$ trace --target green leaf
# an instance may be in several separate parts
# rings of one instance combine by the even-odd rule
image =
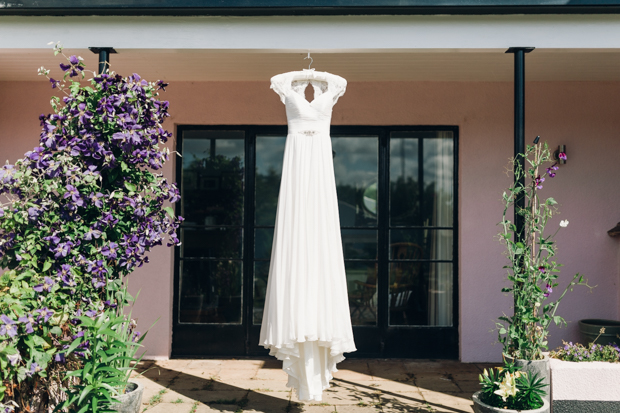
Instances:
[[[49,343],[43,338],[37,335],[33,335],[33,340],[35,345],[42,346],[43,348],[47,348],[50,347]]]
[[[167,206],[167,207],[162,208],[168,213],[171,218],[175,218],[175,215],[173,209],[171,207]]]
[[[135,192],[136,190],[136,185],[132,183],[125,181],[124,184],[125,188],[132,192]]]
[[[52,264],[51,260],[48,260],[44,263],[42,271],[45,272],[51,268]]]

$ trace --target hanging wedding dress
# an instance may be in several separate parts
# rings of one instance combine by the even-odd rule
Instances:
[[[316,72],[312,69],[278,75],[271,78],[271,86],[285,104],[288,126],[269,275],[259,344],[270,350],[270,354],[283,362],[283,368],[289,375],[287,386],[295,389],[300,400],[321,400],[323,390],[328,388],[337,364],[344,359],[343,353],[355,351],[349,311],[330,135],[330,127],[332,108],[345,91],[346,81],[341,77],[324,72]],[[314,88],[314,101],[308,102],[303,93],[309,83]]]

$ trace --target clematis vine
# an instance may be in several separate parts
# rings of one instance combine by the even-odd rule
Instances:
[[[135,73],[127,78],[114,73],[95,74],[90,80],[85,80],[86,66],[80,56],[65,56],[67,60],[59,66],[63,73],[59,76],[44,68],[37,70],[61,96],[51,98],[52,113],[39,115],[40,132],[38,144],[12,165],[0,165],[0,265],[4,273],[0,280],[0,336],[16,348],[6,351],[8,363],[5,377],[12,382],[39,380],[54,363],[76,366],[92,356],[90,328],[84,317],[106,317],[123,313],[123,308],[132,301],[126,290],[125,277],[148,261],[148,254],[160,245],[179,246],[177,231],[182,218],[176,216],[171,205],[180,199],[179,188],[164,177],[161,171],[170,154],[167,145],[173,134],[165,129],[164,122],[170,115],[168,102],[161,101],[157,94],[168,85],[163,82],[148,82]],[[20,392],[20,388],[12,388],[12,397]],[[130,338],[140,342],[141,336],[133,334]],[[55,45],[55,52],[62,55],[62,48]]]

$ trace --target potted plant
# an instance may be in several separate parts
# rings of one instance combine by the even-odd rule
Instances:
[[[545,389],[548,385],[536,373],[532,374],[523,371],[513,363],[508,363],[504,367],[492,368],[488,370],[484,370],[483,374],[479,375],[479,379],[482,389],[473,395],[475,413],[486,413],[499,412],[514,413],[524,411],[532,413],[546,413],[550,411],[548,401],[543,398],[547,393]]]
[[[64,72],[62,81],[49,77],[50,71],[43,68],[38,70],[63,97],[52,97],[53,114],[40,116],[42,131],[39,145],[14,164],[0,167],[0,268],[8,270],[0,277],[0,401],[6,413],[18,408],[25,411],[46,412],[55,407],[75,411],[106,409],[127,390],[127,379],[141,339],[130,316],[123,311],[134,299],[127,292],[126,276],[148,261],[148,252],[167,239],[168,247],[179,243],[176,233],[180,220],[166,204],[179,200],[179,190],[158,172],[169,155],[163,144],[172,135],[161,127],[167,114],[168,103],[158,100],[158,91],[166,86],[164,82],[149,83],[135,74],[126,78],[113,73],[95,74],[86,85],[75,80],[84,78],[85,69],[81,57],[64,55],[57,43],[54,54],[62,54],[67,60],[59,65]]]
[[[586,342],[594,342],[595,340],[600,344],[613,344],[620,345],[620,321],[601,319],[583,319],[579,321],[580,333]],[[603,331],[601,334],[601,328]]]
[[[552,372],[553,409],[555,413],[587,411],[615,412],[620,410],[620,388],[618,384],[620,380],[620,347],[616,344],[596,344],[597,339],[605,334],[605,328],[601,328],[597,338],[586,346],[578,343],[567,343],[550,353],[550,365]]]
[[[562,220],[557,227],[550,231],[545,231],[553,216],[557,214],[557,202],[551,197],[541,197],[546,178],[555,178],[558,168],[558,162],[553,162],[547,143],[540,144],[538,136],[532,145],[528,145],[524,154],[514,159],[512,163],[515,178],[514,183],[503,195],[504,210],[499,239],[506,247],[506,254],[509,262],[507,266],[509,286],[502,289],[503,292],[512,294],[514,301],[514,310],[512,316],[503,315],[497,324],[499,340],[503,345],[503,356],[509,360],[513,360],[527,371],[538,372],[544,379],[544,384],[549,384],[549,372],[548,359],[544,353],[547,348],[547,339],[549,327],[552,322],[558,325],[565,324],[564,318],[556,314],[559,303],[566,293],[576,285],[588,285],[581,274],[575,275],[561,294],[554,294],[553,289],[559,286],[557,282],[560,265],[554,259],[556,248],[554,238],[560,230],[568,225],[568,220]],[[518,229],[508,216],[513,209],[515,216],[521,216],[523,223],[523,230]],[[566,160],[565,153],[559,153],[558,158]],[[516,202],[522,199],[523,203]]]

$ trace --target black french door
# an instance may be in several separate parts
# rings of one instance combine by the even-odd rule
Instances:
[[[331,129],[332,143],[350,309],[357,351],[347,357],[458,358],[457,256],[457,158],[458,128],[451,126],[409,127],[335,127]],[[182,199],[176,211],[185,218],[180,230],[181,246],[176,248],[175,261],[172,356],[176,357],[266,355],[267,351],[258,345],[286,136],[286,126],[180,126],[177,132],[179,158],[176,171]]]

